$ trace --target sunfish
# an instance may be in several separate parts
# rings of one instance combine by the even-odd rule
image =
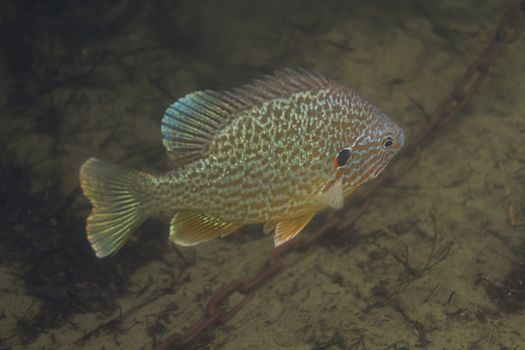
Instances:
[[[93,158],[88,159],[80,169],[81,189],[94,207],[87,220],[87,237],[98,258],[111,255],[121,248],[134,230],[152,214],[162,211],[176,212],[171,221],[169,238],[178,245],[188,246],[229,234],[245,224],[264,223],[265,232],[275,231],[273,243],[277,246],[295,237],[320,210],[328,207],[341,208],[345,197],[361,185],[378,176],[404,144],[404,131],[373,103],[353,90],[334,82],[315,72],[302,69],[285,69],[233,90],[217,91],[204,90],[188,94],[168,107],[161,121],[163,142],[168,154],[180,166],[158,177]]]

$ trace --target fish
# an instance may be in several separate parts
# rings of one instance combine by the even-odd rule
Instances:
[[[159,212],[175,213],[170,222],[169,237],[177,245],[190,246],[230,234],[245,224],[264,224],[263,229],[266,233],[274,232],[274,245],[278,246],[294,238],[318,212],[326,208],[342,208],[346,197],[361,186],[379,175],[404,144],[404,131],[371,101],[354,90],[330,80],[316,71],[299,68],[279,70],[234,89],[224,90],[201,90],[182,97],[167,108],[161,120],[161,135],[168,155],[177,165],[165,174],[157,175],[131,169],[92,157],[82,163],[79,176],[82,191],[93,207],[86,224],[87,238],[97,257],[105,257],[116,253],[126,242],[132,233],[150,216]]]

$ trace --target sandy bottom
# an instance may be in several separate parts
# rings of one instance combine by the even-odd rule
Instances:
[[[524,314],[517,304],[502,308],[503,296],[487,293],[487,285],[504,281],[510,271],[524,264],[525,152],[525,64],[525,36],[507,48],[492,68],[487,81],[458,118],[438,131],[422,154],[422,162],[399,182],[379,190],[368,211],[352,229],[324,237],[309,256],[261,286],[252,301],[227,324],[209,331],[192,347],[202,349],[516,349],[525,347]],[[68,60],[68,44],[54,39],[65,34],[45,32],[36,48],[49,58],[61,57],[55,71],[86,71],[103,50],[107,53],[92,75],[96,83],[82,85],[71,99],[62,123],[58,145],[48,133],[35,131],[36,121],[10,114],[3,131],[18,130],[20,137],[11,138],[8,147],[35,164],[30,191],[40,191],[58,179],[62,197],[78,185],[78,168],[90,155],[113,161],[124,159],[127,165],[146,170],[166,168],[158,124],[164,108],[180,96],[197,89],[232,87],[273,68],[302,66],[312,68],[367,95],[404,128],[409,141],[425,121],[425,111],[432,110],[491,37],[505,9],[505,2],[443,1],[439,5],[413,1],[333,2],[325,7],[314,1],[260,2],[215,1],[201,2],[183,1],[175,5],[145,5],[131,20],[118,22],[122,28],[106,38],[91,39]],[[152,226],[167,248],[147,252],[149,258],[126,274],[127,290],[119,294],[115,311],[70,313],[56,328],[41,328],[28,344],[20,335],[20,321],[38,313],[42,300],[29,294],[18,276],[29,267],[4,260],[0,270],[0,349],[150,349],[173,330],[180,330],[200,317],[211,294],[233,278],[252,275],[273,249],[271,238],[263,234],[261,226],[251,226],[227,238],[180,250],[190,264],[185,264],[167,240],[167,218]],[[124,267],[149,239],[144,229],[118,254]],[[78,197],[70,214],[80,223],[89,212],[86,199]],[[508,214],[509,199],[500,168],[502,162],[507,172],[506,186],[513,194],[515,225],[511,224]],[[71,96],[71,88],[56,86],[53,95],[55,104],[65,104]],[[76,341],[111,319],[116,321],[81,342]],[[123,2],[101,17],[116,16],[127,8]],[[7,97],[10,85],[2,83],[1,91]]]

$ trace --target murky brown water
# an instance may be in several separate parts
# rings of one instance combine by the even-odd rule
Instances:
[[[102,261],[94,258],[82,228],[90,206],[76,191],[79,165],[91,155],[153,172],[169,168],[161,142],[160,119],[165,108],[176,99],[196,89],[231,87],[274,69],[298,66],[312,68],[369,96],[405,129],[409,141],[425,121],[425,110],[430,112],[491,38],[508,2],[442,1],[438,4],[421,1],[330,1],[282,1],[247,2],[233,1],[190,1],[142,3],[137,1],[83,5],[60,1],[30,6],[3,4],[1,37],[4,54],[0,61],[2,102],[2,161],[0,271],[0,348],[150,349],[170,332],[198,319],[211,294],[233,278],[253,274],[273,249],[272,239],[264,235],[260,226],[247,227],[232,236],[181,250],[184,261],[168,240],[167,216],[148,221],[117,256]],[[350,231],[324,237],[310,256],[264,284],[253,300],[226,325],[206,333],[193,347],[216,349],[517,349],[525,347],[524,282],[525,153],[522,146],[525,135],[525,55],[525,37],[518,38],[497,61],[483,87],[458,118],[435,134],[419,165],[396,184],[380,189],[368,211]],[[513,204],[514,225],[509,215],[509,197]]]

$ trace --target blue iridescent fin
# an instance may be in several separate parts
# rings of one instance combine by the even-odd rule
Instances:
[[[205,155],[210,143],[218,133],[243,111],[262,104],[273,99],[288,96],[293,93],[323,88],[334,85],[321,75],[315,72],[302,69],[285,69],[230,91],[214,91],[208,90],[192,93],[180,99],[168,107],[161,122],[161,130],[163,137],[163,143],[167,150],[170,157],[180,164],[185,164],[196,160]]]

